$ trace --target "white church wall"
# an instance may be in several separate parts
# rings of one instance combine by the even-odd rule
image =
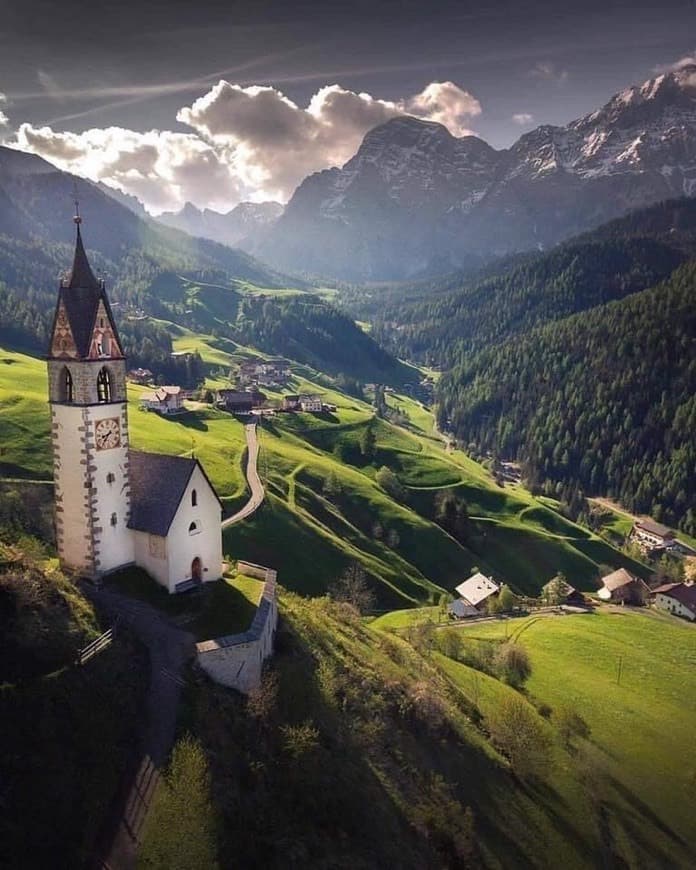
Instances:
[[[138,566],[142,568],[161,585],[169,589],[169,567],[167,557],[167,539],[163,537],[152,535],[147,532],[133,530],[131,533],[133,537],[135,561]]]
[[[171,525],[167,539],[168,574],[168,589],[173,592],[177,583],[190,579],[192,563],[196,557],[200,558],[202,565],[202,578],[204,582],[214,581],[222,577],[222,554],[221,507],[200,468],[196,467],[192,474],[177,512]],[[195,488],[197,496],[197,506],[192,505],[192,493]],[[195,521],[197,528],[195,532],[189,533],[189,527]]]

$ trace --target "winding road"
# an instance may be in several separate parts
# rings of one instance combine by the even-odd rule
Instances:
[[[222,530],[252,515],[261,505],[265,496],[265,491],[258,473],[257,463],[258,465],[259,443],[256,423],[250,423],[245,426],[245,433],[248,453],[247,460],[246,476],[251,492],[250,499],[240,510],[230,517],[222,521]]]

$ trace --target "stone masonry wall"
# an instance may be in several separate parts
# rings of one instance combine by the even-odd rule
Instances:
[[[276,585],[276,570],[239,561],[238,570],[243,574],[264,579],[264,587],[255,617],[249,630],[245,632],[197,643],[197,659],[200,666],[215,682],[235,689],[246,694],[258,687],[261,680],[263,662],[273,654],[275,633],[278,619]]]

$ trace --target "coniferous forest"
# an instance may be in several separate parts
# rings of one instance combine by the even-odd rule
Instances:
[[[616,499],[633,511],[648,513],[691,534],[696,533],[696,315],[693,308],[696,289],[696,203],[682,199],[642,210],[544,253],[512,257],[476,275],[457,275],[417,291],[415,286],[387,288],[378,314],[376,292],[347,291],[347,306],[357,316],[374,318],[373,335],[395,354],[444,369],[437,393],[439,424],[476,454],[522,461],[527,482],[539,491],[571,501],[579,495],[604,495]]]

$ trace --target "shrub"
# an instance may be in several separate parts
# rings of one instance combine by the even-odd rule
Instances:
[[[523,646],[513,641],[508,641],[499,648],[495,656],[495,668],[498,676],[512,686],[519,688],[531,675],[531,664],[527,652]]]
[[[548,765],[551,742],[549,736],[540,719],[532,708],[524,699],[510,692],[499,703],[486,719],[488,729],[494,744],[509,758],[512,768],[522,779],[541,774]]]
[[[204,751],[200,743],[187,735],[175,745],[169,767],[158,786],[147,822],[139,859],[139,865],[156,870],[191,870],[195,868],[217,868],[215,815],[210,796],[210,777]]]

